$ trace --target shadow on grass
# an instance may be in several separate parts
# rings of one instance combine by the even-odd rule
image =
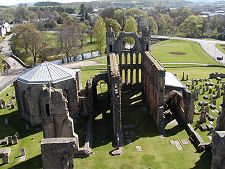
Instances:
[[[167,136],[173,136],[177,134],[183,130],[184,130],[184,127],[179,125],[174,126],[173,128],[167,129],[165,131]]]
[[[39,156],[36,156],[25,161],[18,164],[14,166],[13,165],[13,169],[37,169],[41,168],[42,164],[41,163],[42,159],[41,161],[41,155],[37,155]]]
[[[26,122],[20,119],[19,120],[18,111],[12,111],[11,113],[5,114],[0,115],[0,139],[2,139],[7,136],[11,136],[15,134],[15,132],[18,132],[19,134],[19,138],[23,138],[41,131],[41,126],[31,127],[33,128],[26,129]],[[9,123],[6,127],[5,123],[5,119],[7,118],[8,119],[8,123]]]
[[[205,150],[200,157],[199,161],[196,162],[194,167],[191,169],[209,169],[211,165],[212,155],[210,150]]]

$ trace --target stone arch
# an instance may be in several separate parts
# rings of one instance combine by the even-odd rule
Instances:
[[[176,119],[179,124],[183,124],[184,123],[183,118],[183,112],[182,114],[183,108],[183,97],[181,93],[175,90],[172,90],[164,96],[164,104],[165,102],[164,111],[164,126],[165,126],[170,122],[175,119]]]
[[[97,86],[98,82],[102,80],[106,82],[108,87],[108,93],[109,91],[109,87],[108,76],[107,72],[105,73],[94,76],[94,78],[92,80],[92,90],[93,100],[95,101],[96,100],[97,102]]]
[[[113,52],[117,53],[125,51],[123,48],[122,42],[123,44],[123,39],[127,37],[130,37],[134,38],[135,42],[135,43],[134,47],[129,50],[132,51],[142,51],[142,43],[139,36],[134,32],[121,32],[119,36],[114,45],[114,49],[115,51]]]

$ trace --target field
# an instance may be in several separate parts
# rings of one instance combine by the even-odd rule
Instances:
[[[182,127],[174,125],[167,125],[166,130],[167,137],[161,138],[157,132],[156,125],[152,117],[148,115],[147,110],[143,110],[136,102],[143,102],[142,93],[136,90],[122,91],[122,114],[123,122],[136,125],[136,129],[132,132],[136,133],[131,138],[131,143],[127,144],[128,138],[123,139],[125,140],[124,153],[120,156],[112,156],[108,153],[113,150],[111,139],[111,133],[107,131],[111,130],[111,123],[109,113],[105,116],[99,115],[94,121],[94,132],[93,149],[94,155],[88,158],[75,158],[75,168],[84,169],[118,168],[125,169],[139,168],[166,169],[206,169],[210,168],[211,159],[211,155],[210,151],[201,152],[197,152],[195,148],[192,144],[182,145],[183,150],[179,152],[175,146],[170,145],[169,140],[179,140],[184,138],[188,139],[188,135]],[[18,119],[17,111],[17,107],[14,109],[0,109],[0,139],[13,134],[17,131],[19,132],[19,144],[11,146],[12,150],[10,157],[10,164],[1,166],[2,169],[11,167],[16,168],[33,168],[31,169],[41,168],[40,147],[40,140],[43,138],[41,128],[39,126],[27,129],[24,121]],[[186,65],[185,63],[201,63],[219,65],[202,51],[199,45],[191,42],[169,40],[157,44],[157,46],[152,48],[153,55],[163,63],[184,63],[180,65],[165,64],[166,70],[175,73],[181,79],[183,72],[189,75],[189,79],[198,78],[207,78],[211,72],[225,72],[224,68],[214,67],[181,67]],[[103,65],[99,66],[94,66],[82,67],[82,84],[84,85],[91,75],[99,74],[106,66]],[[0,94],[0,96],[8,102],[13,93],[13,87],[9,88]],[[20,148],[24,146],[27,154],[25,162],[19,163]],[[102,85],[101,92],[98,91],[100,98],[105,96],[106,86]],[[197,130],[206,142],[210,142],[207,137],[208,132],[201,132]],[[94,59],[99,63],[106,63],[106,57]],[[4,120],[7,116],[9,120],[9,126],[4,126]],[[182,52],[186,55],[169,54],[169,52]],[[142,147],[142,152],[135,151],[138,145]],[[217,103],[217,108],[221,101],[221,97]],[[194,125],[198,116],[197,115],[193,124]],[[174,66],[182,66],[177,68]],[[185,84],[191,82],[183,82]],[[5,96],[8,92],[9,96]],[[199,100],[202,100],[201,95]]]

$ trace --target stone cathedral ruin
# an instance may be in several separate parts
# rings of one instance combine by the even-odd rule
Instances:
[[[41,143],[42,153],[43,168],[47,169],[54,168],[66,168],[70,169],[74,168],[73,157],[86,157],[92,155],[93,120],[96,115],[94,112],[95,102],[97,98],[97,83],[102,80],[107,84],[108,88],[110,112],[112,119],[112,141],[113,145],[116,149],[110,153],[114,156],[123,153],[123,128],[122,123],[123,113],[121,110],[121,91],[132,88],[142,91],[144,99],[148,106],[149,115],[153,116],[155,120],[159,134],[165,135],[165,126],[175,118],[179,125],[183,125],[191,137],[196,140],[198,146],[201,142],[196,133],[190,125],[194,117],[194,97],[187,87],[180,82],[175,75],[166,71],[164,67],[151,55],[150,48],[150,33],[147,28],[142,31],[142,36],[132,33],[121,32],[117,40],[112,29],[108,30],[106,36],[107,46],[106,50],[107,54],[107,71],[97,75],[93,76],[87,81],[85,89],[82,89],[80,69],[72,70],[46,62],[29,69],[20,76],[15,83],[15,89],[19,112],[20,117],[29,122],[32,126],[38,124],[42,124],[44,138]],[[79,135],[75,133],[74,127],[82,116],[88,117],[84,146],[79,147]],[[133,38],[135,45],[127,49],[123,40],[127,38]],[[222,137],[223,133],[215,132],[215,137]],[[220,157],[214,155],[214,161],[219,159]],[[217,151],[215,144],[214,152]]]

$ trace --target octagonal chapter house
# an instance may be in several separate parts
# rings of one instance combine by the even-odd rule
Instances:
[[[18,77],[14,84],[19,115],[21,118],[30,123],[31,127],[41,123],[40,102],[41,97],[40,96],[40,92],[44,86],[49,85],[53,86],[57,89],[62,89],[64,95],[68,102],[67,105],[70,113],[70,117],[74,118],[79,116],[78,99],[78,91],[82,89],[81,78],[81,69],[72,69],[66,68],[49,62],[45,62],[40,64],[25,71],[22,75]]]

